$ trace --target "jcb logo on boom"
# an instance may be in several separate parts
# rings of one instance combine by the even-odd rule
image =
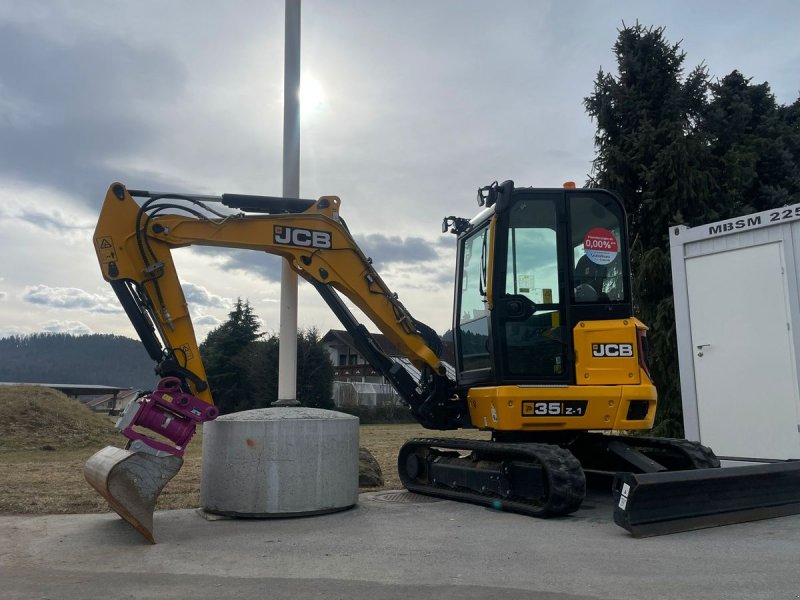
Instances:
[[[282,226],[274,226],[274,243],[278,244],[305,247],[310,247],[322,249],[329,249],[332,247],[331,240],[331,234],[327,232],[297,228]]]
[[[605,343],[603,344],[592,344],[592,357],[633,357],[633,345],[628,343]]]

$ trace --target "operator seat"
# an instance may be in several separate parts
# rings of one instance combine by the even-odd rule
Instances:
[[[608,295],[603,292],[604,283],[606,279],[607,270],[605,266],[592,262],[587,255],[583,255],[578,261],[575,268],[575,298],[577,302],[609,302]]]

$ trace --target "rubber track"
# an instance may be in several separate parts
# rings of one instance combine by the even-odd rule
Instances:
[[[419,438],[410,440],[403,445],[398,456],[398,470],[403,485],[410,491],[470,503],[489,506],[498,509],[543,518],[569,514],[578,510],[585,496],[586,483],[584,474],[579,462],[569,451],[553,445],[536,443],[513,443],[509,444],[458,439]],[[540,465],[546,477],[543,487],[549,492],[545,500],[516,497],[512,491],[507,497],[467,490],[458,490],[443,486],[411,479],[405,471],[406,457],[420,448],[426,450],[425,457],[437,448],[477,453],[479,460],[520,461]],[[464,458],[464,465],[471,459]]]
[[[608,436],[621,441],[636,449],[647,448],[671,450],[676,450],[685,456],[691,463],[693,469],[720,468],[720,461],[709,447],[704,446],[697,442],[682,439],[638,437]]]

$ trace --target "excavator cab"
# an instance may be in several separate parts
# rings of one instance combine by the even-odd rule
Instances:
[[[482,188],[479,198],[485,209],[471,221],[461,220],[456,228],[458,247],[453,329],[456,361],[457,390],[469,399],[473,426],[500,432],[512,432],[517,439],[523,431],[650,429],[655,413],[656,393],[648,374],[645,353],[646,327],[633,317],[625,210],[617,195],[601,189],[551,189],[515,188],[511,181]]]
[[[494,200],[459,237],[454,325],[458,382],[462,386],[517,384],[552,384],[575,385],[575,356],[572,330],[582,321],[624,319],[632,317],[625,214],[620,198],[604,190],[581,189],[515,189],[508,182],[489,198]]]

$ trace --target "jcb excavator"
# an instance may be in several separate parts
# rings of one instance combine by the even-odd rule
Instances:
[[[198,424],[218,416],[170,250],[195,244],[257,250],[281,256],[318,291],[351,335],[362,355],[395,386],[423,427],[435,430],[474,428],[493,432],[491,441],[426,438],[411,440],[401,448],[397,463],[401,480],[408,490],[543,517],[566,515],[578,510],[585,495],[586,475],[615,474],[615,521],[638,536],[800,511],[800,469],[796,464],[755,467],[755,473],[723,468],[711,450],[694,442],[629,435],[653,427],[657,394],[648,370],[646,326],[633,316],[625,213],[619,197],[605,190],[566,187],[551,189],[517,188],[509,181],[479,189],[480,213],[473,218],[445,217],[442,231],[457,234],[454,317],[455,379],[447,378],[439,335],[413,317],[383,281],[354,240],[340,214],[340,198],[331,195],[312,200],[228,194],[217,197],[129,190],[120,183],[110,185],[93,239],[103,276],[112,286],[162,378],[155,389],[127,407],[117,426],[129,440],[127,449],[108,447],[95,454],[84,467],[88,482],[152,543],[152,516],[157,496],[182,465],[182,455]],[[365,326],[357,321],[341,296],[359,308],[413,364],[417,376],[384,354]]]

